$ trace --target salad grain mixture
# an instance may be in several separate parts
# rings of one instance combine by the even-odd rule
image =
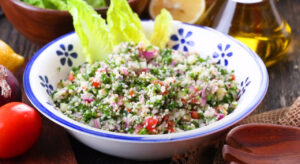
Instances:
[[[86,63],[72,69],[68,76],[68,80],[61,80],[58,85],[52,96],[55,104],[60,111],[74,120],[84,123],[96,128],[116,132],[134,134],[161,134],[185,131],[205,126],[223,118],[234,110],[237,105],[238,93],[238,89],[233,72],[228,72],[221,66],[200,57],[199,53],[191,53],[181,52],[169,49],[160,49],[154,46],[146,46],[142,43],[137,44],[135,43],[126,42],[117,46],[105,62],[95,62],[91,64]]]

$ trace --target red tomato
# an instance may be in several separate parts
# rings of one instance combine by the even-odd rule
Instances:
[[[72,73],[71,72],[68,76],[68,80],[72,82],[75,78],[74,74]]]
[[[144,121],[144,125],[146,125],[146,129],[150,132],[152,133],[156,133],[155,130],[156,126],[158,122],[158,119],[151,117],[149,118]]]
[[[173,121],[169,121],[168,124],[168,128],[169,132],[173,133],[175,131],[174,128],[174,122]]]
[[[197,111],[191,111],[190,114],[191,112],[191,117],[194,119],[199,119],[200,118]]]
[[[130,91],[129,94],[130,96],[134,96],[135,95],[134,91]]]
[[[96,81],[95,81],[91,84],[96,88],[98,88],[100,85],[100,83]]]
[[[235,75],[231,75],[231,79],[234,80],[236,79]]]
[[[17,102],[11,102],[0,107],[0,158],[9,158],[14,157],[20,155],[28,150],[36,141],[40,135],[42,122],[39,114],[36,110],[29,106],[23,103]]]

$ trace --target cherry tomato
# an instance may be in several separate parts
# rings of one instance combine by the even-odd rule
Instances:
[[[158,122],[158,119],[151,117],[149,118],[148,118],[144,121],[144,125],[146,125],[146,129],[150,132],[154,134],[156,133],[155,130],[156,126]]]
[[[11,158],[20,155],[28,150],[36,141],[40,135],[42,122],[41,118],[39,114],[36,110],[29,106],[23,103],[17,102],[11,102],[0,107],[0,158]]]

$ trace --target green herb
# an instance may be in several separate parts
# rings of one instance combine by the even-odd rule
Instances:
[[[139,132],[139,134],[147,134],[147,132],[148,132],[146,128],[142,128]]]
[[[96,113],[91,111],[92,110],[87,110],[83,115],[83,121],[87,122],[93,118],[96,118],[97,114]]]
[[[168,109],[172,110],[178,107],[179,105],[176,101],[172,101],[170,104],[169,102]]]
[[[102,74],[101,77],[101,81],[102,79],[103,83],[108,84],[112,83],[111,82],[110,76],[109,78],[106,74]]]

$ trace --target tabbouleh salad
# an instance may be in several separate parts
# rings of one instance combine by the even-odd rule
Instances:
[[[117,46],[107,60],[96,62],[92,64],[85,63],[77,67],[72,68],[68,76],[68,80],[61,80],[58,84],[58,88],[53,92],[52,97],[56,106],[62,113],[75,120],[103,130],[132,134],[162,134],[185,131],[205,126],[223,118],[234,110],[237,105],[238,93],[238,89],[233,72],[229,72],[223,67],[200,57],[199,53],[182,52],[169,49],[160,49],[154,46],[146,46],[142,43],[134,43],[126,42]]]

